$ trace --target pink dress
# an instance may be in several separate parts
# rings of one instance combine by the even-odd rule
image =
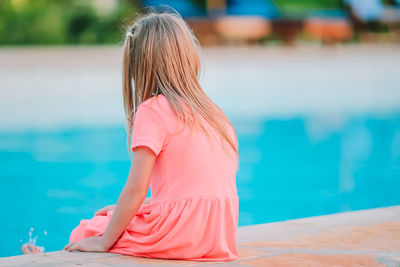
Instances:
[[[150,182],[151,198],[149,203],[143,202],[128,226],[108,252],[137,256],[156,258],[181,259],[200,261],[225,261],[237,259],[236,237],[239,207],[236,184],[237,159],[231,150],[224,150],[219,140],[215,138],[211,140],[204,133],[178,122],[177,118],[164,95],[158,95],[147,100],[138,106],[132,137],[132,151],[138,146],[148,146],[157,156]],[[81,220],[79,225],[72,231],[69,241],[77,241],[85,237],[102,235],[105,230],[112,215],[113,211],[109,211],[106,216],[95,216],[89,220],[85,219]],[[207,124],[208,132],[212,134],[216,134],[215,130]],[[229,127],[231,136],[237,142],[234,130]]]

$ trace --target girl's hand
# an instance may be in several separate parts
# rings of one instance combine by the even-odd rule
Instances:
[[[70,252],[74,250],[78,250],[86,252],[106,252],[110,249],[104,244],[102,236],[93,236],[85,238],[84,238],[79,241],[75,242],[71,242],[64,247],[64,251],[65,250]]]
[[[105,206],[104,208],[103,208],[95,212],[95,216],[102,215],[107,215],[107,212],[111,210],[114,210],[116,205],[114,204],[112,205]]]

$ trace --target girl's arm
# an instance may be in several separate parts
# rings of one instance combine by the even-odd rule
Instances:
[[[127,227],[130,222],[135,215],[138,209],[145,198],[149,187],[150,179],[156,156],[149,148],[142,146],[136,148],[134,153],[128,178],[126,183],[120,195],[110,221],[102,237],[103,245],[109,249],[118,239],[122,233]]]

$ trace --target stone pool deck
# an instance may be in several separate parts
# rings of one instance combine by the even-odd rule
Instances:
[[[137,266],[198,266],[215,265],[238,266],[400,266],[400,205],[391,207],[349,212],[271,223],[240,227],[238,231],[238,247],[240,256],[239,260],[228,262],[200,262],[173,260],[152,259],[127,256],[109,253],[85,253],[77,251],[71,252],[59,251],[30,255],[25,255],[0,258],[0,266],[126,266],[130,265]]]

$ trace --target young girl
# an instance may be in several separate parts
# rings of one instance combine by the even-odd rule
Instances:
[[[198,52],[199,48],[198,42],[185,22],[178,14],[152,12],[138,19],[128,30],[125,39],[123,61],[123,89],[124,105],[128,121],[128,133],[132,132],[132,137],[128,134],[128,145],[134,153],[128,178],[116,205],[108,206],[96,212],[95,216],[89,220],[81,220],[79,225],[72,232],[68,244],[64,249],[68,251],[74,250],[117,253],[136,256],[203,261],[222,261],[237,259],[236,236],[238,217],[238,199],[236,185],[236,174],[238,162],[238,143],[233,127],[223,112],[203,91],[198,81],[200,68]],[[150,184],[151,198],[145,198]],[[134,83],[134,92],[132,88],[132,79]]]

